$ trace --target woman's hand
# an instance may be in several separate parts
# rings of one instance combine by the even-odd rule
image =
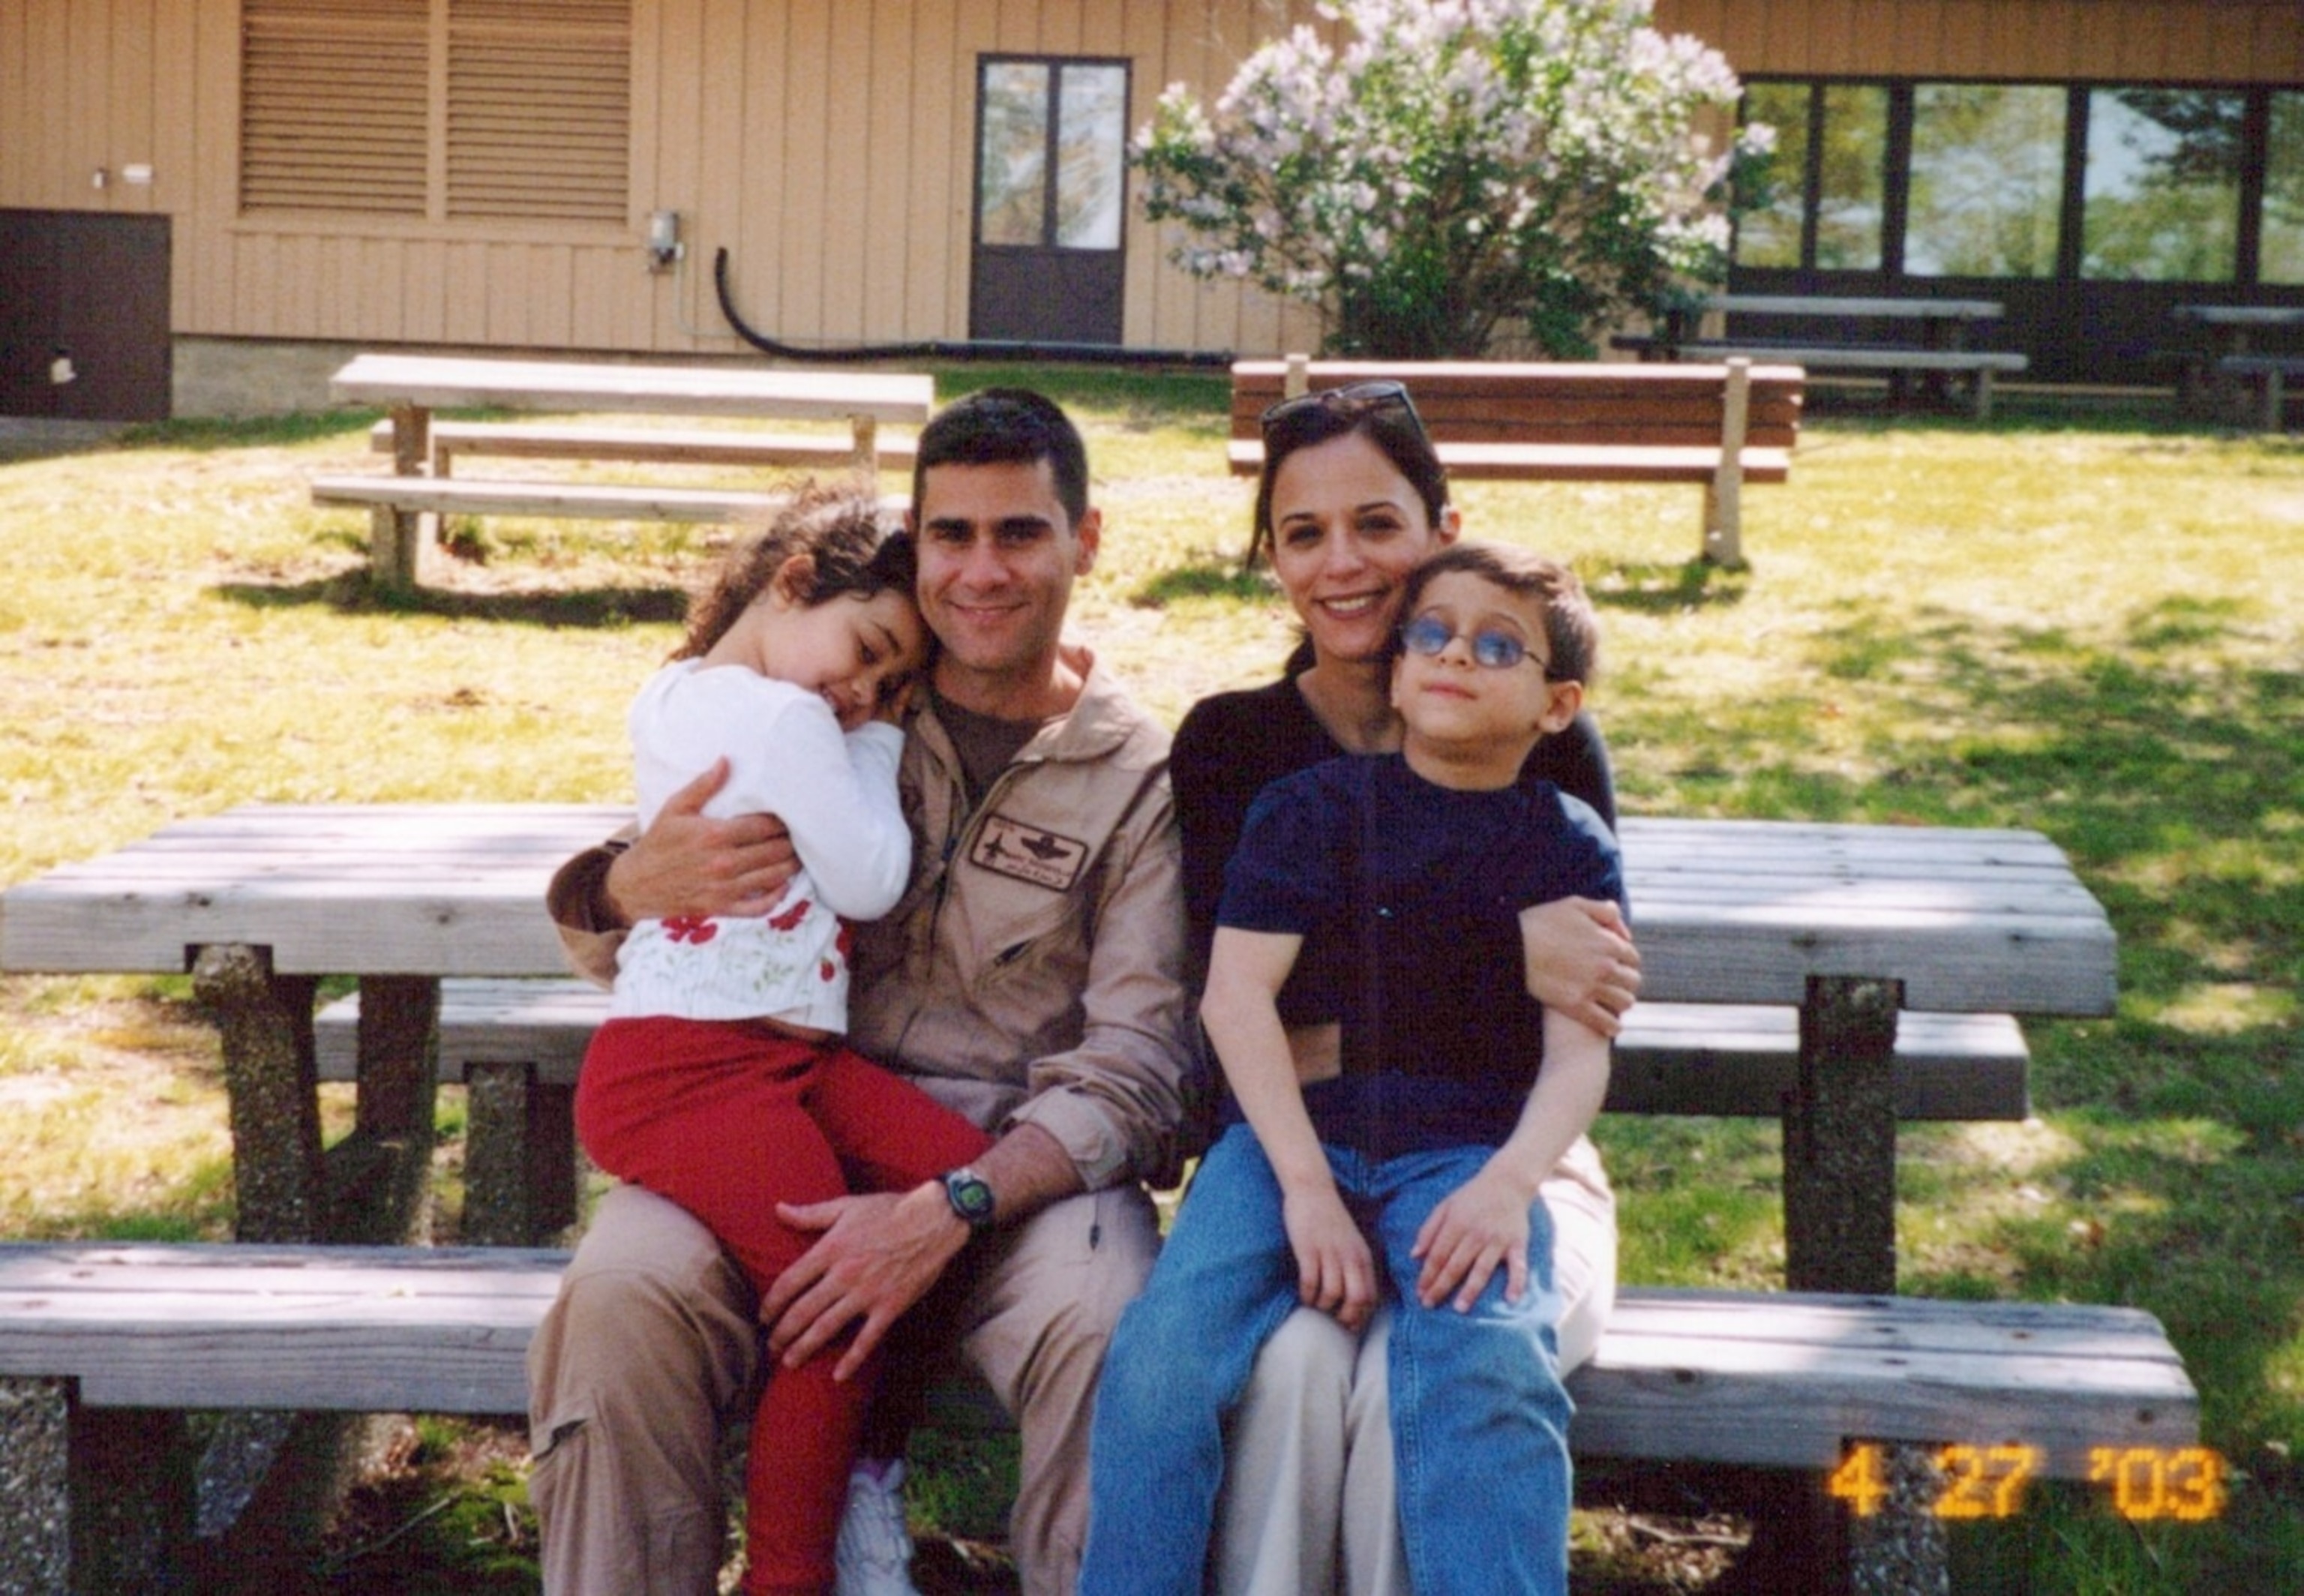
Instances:
[[[1372,1252],[1332,1184],[1321,1188],[1286,1188],[1283,1198],[1283,1222],[1300,1271],[1300,1299],[1307,1305],[1331,1313],[1345,1329],[1357,1331],[1368,1322],[1376,1301]]]
[[[1641,984],[1640,958],[1617,903],[1578,897],[1556,900],[1520,912],[1528,989],[1542,1005],[1585,1025],[1605,1039],[1620,1032],[1622,1014],[1631,1007]]]
[[[1500,1263],[1506,1269],[1505,1301],[1516,1303],[1527,1287],[1530,1195],[1493,1161],[1436,1206],[1419,1229],[1411,1254],[1423,1261],[1418,1283],[1418,1299],[1426,1307],[1437,1307],[1453,1293],[1453,1305],[1459,1312],[1470,1310]]]
[[[649,828],[612,862],[604,884],[605,905],[619,924],[678,916],[758,916],[768,913],[798,869],[798,858],[784,824],[773,815],[757,814],[716,819],[703,815],[704,805],[727,780],[730,768],[724,758],[667,800]]]

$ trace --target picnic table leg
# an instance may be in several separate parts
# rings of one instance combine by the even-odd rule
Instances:
[[[199,949],[193,964],[194,990],[219,1029],[233,1151],[236,1239],[242,1242],[310,1242],[325,1239],[326,1203],[323,1181],[312,1020],[317,980],[275,974],[269,947],[217,944]]]
[[[1899,981],[1861,977],[1810,977],[1800,1012],[1799,1085],[1785,1108],[1783,1138],[1787,1283],[1792,1290],[1892,1295],[1896,1284],[1894,1046],[1903,990]],[[1934,1457],[1927,1448],[1891,1446],[1882,1448],[1880,1473],[1887,1491],[1876,1512],[1851,1521],[1847,1535],[1847,1587],[1860,1596],[1941,1596],[1949,1588],[1944,1526],[1927,1510],[1937,1478]]]
[[[472,1245],[536,1246],[575,1219],[577,1176],[572,1129],[572,1087],[538,1081],[532,1063],[473,1063],[465,1073],[468,1103],[465,1170],[466,1195],[459,1239]]]
[[[436,518],[430,514],[380,505],[372,512],[371,566],[373,580],[386,589],[405,590],[420,583],[425,549],[436,536]],[[421,476],[430,471],[430,412],[428,407],[402,403],[393,407],[394,471],[398,476]]]
[[[243,1242],[389,1241],[405,1240],[428,1181],[437,981],[421,978],[372,979],[362,985],[359,1126],[324,1159],[321,1152],[313,1025],[317,978],[277,974],[268,947],[217,944],[199,949],[193,964],[194,989],[219,1027],[233,1136],[237,1239]],[[366,1414],[250,1413],[224,1415],[199,1469],[232,1499],[218,1515],[230,1527],[199,1547],[218,1566],[289,1586],[309,1561],[309,1550],[385,1421]],[[348,1166],[353,1179],[335,1182]]]
[[[354,1133],[330,1151],[331,1240],[372,1244],[419,1244],[428,1229],[430,1169],[436,1096],[439,984],[437,978],[362,976],[357,1039],[358,1102]]]

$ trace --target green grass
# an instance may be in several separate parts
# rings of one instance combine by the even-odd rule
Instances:
[[[1811,418],[1789,485],[1747,491],[1744,571],[1702,566],[1693,490],[1470,484],[1462,496],[1470,531],[1537,544],[1574,561],[1600,602],[1605,643],[1593,702],[1609,733],[1626,811],[2036,828],[2062,845],[2111,915],[2122,946],[2119,1012],[2105,1020],[2030,1024],[2036,1122],[1908,1130],[1901,1160],[1902,1288],[1927,1294],[2136,1303],[2161,1316],[2201,1387],[2208,1436],[2240,1473],[2231,1512],[2216,1525],[2127,1524],[2086,1491],[2055,1490],[2014,1524],[1961,1533],[1962,1590],[2073,1592],[2304,1589],[2304,446],[2173,426],[2152,413],[2014,399],[1991,424],[1852,413]],[[464,531],[486,563],[453,565],[432,592],[385,605],[359,581],[366,519],[308,505],[306,475],[368,462],[365,414],[148,428],[91,454],[0,464],[11,581],[0,586],[0,884],[243,800],[615,799],[627,792],[622,717],[628,695],[670,645],[683,587],[716,545],[708,530],[491,522]],[[0,980],[0,1228],[12,1235],[222,1235],[229,1229],[228,1150],[214,1048],[179,980]],[[1100,565],[1076,601],[1078,626],[1161,717],[1274,669],[1291,630],[1264,582],[1238,570],[1249,490],[1222,473],[1223,379],[1060,371],[945,373],[944,392],[1021,376],[1043,380],[1087,421],[1108,526]],[[1600,1133],[1622,1201],[1628,1281],[1767,1285],[1781,1277],[1780,1182],[1770,1127],[1625,1120]]]

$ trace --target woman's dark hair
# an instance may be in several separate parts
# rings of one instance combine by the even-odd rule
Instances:
[[[893,589],[911,598],[917,584],[917,550],[897,512],[866,482],[824,484],[803,481],[762,529],[730,551],[710,584],[690,605],[684,640],[670,657],[674,660],[705,656],[795,555],[809,556],[811,566],[805,586],[794,595],[810,607],[841,595],[867,598]]]
[[[1410,483],[1436,528],[1444,517],[1450,500],[1445,470],[1413,409],[1403,402],[1348,397],[1345,390],[1333,390],[1305,402],[1275,407],[1263,429],[1263,463],[1259,471],[1247,562],[1250,566],[1271,551],[1274,486],[1280,465],[1292,453],[1355,432],[1366,436]]]
[[[1589,683],[1597,663],[1598,630],[1596,612],[1579,578],[1570,566],[1515,546],[1487,542],[1459,541],[1427,557],[1410,572],[1403,586],[1401,617],[1411,619],[1432,580],[1449,573],[1469,573],[1522,598],[1535,598],[1543,600],[1547,681]],[[1397,661],[1402,648],[1396,632],[1387,650],[1387,665]]]

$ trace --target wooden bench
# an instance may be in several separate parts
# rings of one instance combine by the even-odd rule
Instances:
[[[909,469],[916,457],[917,439],[875,433],[871,452],[860,457],[853,437],[767,433],[722,429],[661,429],[569,424],[478,422],[434,420],[428,427],[432,476],[452,477],[455,461],[464,455],[755,468],[804,467],[827,472],[860,469]],[[393,421],[388,417],[375,423],[370,431],[371,448],[388,456],[395,452]]]
[[[574,1220],[576,1168],[571,1114],[573,1087],[589,1037],[607,1014],[608,993],[580,980],[463,980],[443,981],[438,1022],[439,1077],[468,1088],[463,1239],[482,1244],[531,1245]],[[1606,1109],[1617,1113],[1771,1117],[1779,1115],[1798,1068],[1797,1011],[1785,1006],[1645,1003],[1636,1006],[1616,1043]],[[2029,1116],[2028,1050],[2017,1023],[2010,1015],[1907,1013],[1901,1016],[1896,1042],[1896,1112],[1906,1120],[2020,1120]],[[325,1006],[315,1021],[316,1057],[321,1080],[353,1080],[360,1000],[355,993]]]
[[[2304,353],[2257,353],[2226,354],[2214,361],[2217,377],[2238,387],[2252,383],[2257,386],[2259,398],[2255,415],[2258,429],[2266,433],[2282,431],[2286,383],[2291,380],[2304,382]]]
[[[89,1592],[165,1588],[190,1532],[187,1494],[170,1485],[183,1409],[521,1414],[526,1408],[524,1352],[554,1293],[563,1254],[516,1250],[21,1244],[0,1246],[0,1473],[13,1487],[0,1504],[0,1589]],[[2099,1473],[2104,1455],[2165,1457],[2198,1444],[2198,1396],[2156,1320],[2136,1309],[1661,1289],[1622,1292],[1595,1360],[1570,1380],[1577,1408],[1571,1443],[1578,1457],[1790,1472],[1817,1481],[1866,1443],[2024,1450],[2020,1472],[2031,1477],[2083,1481]],[[2003,1462],[1979,1488],[1956,1458],[1944,1491],[1989,1504],[2020,1466]]]
[[[480,480],[391,474],[332,474],[315,477],[309,485],[315,504],[362,506],[384,512],[716,522],[760,517],[772,513],[783,496],[767,492],[713,488]]]
[[[1702,554],[1723,564],[1741,564],[1741,507],[1743,485],[1787,481],[1802,406],[1804,376],[1795,366],[1740,362],[1666,369],[1621,364],[1321,361],[1293,356],[1284,361],[1241,361],[1232,366],[1229,464],[1234,474],[1254,475],[1263,463],[1259,416],[1282,398],[1375,379],[1404,382],[1450,475],[1461,479],[1696,484],[1705,488]]]

